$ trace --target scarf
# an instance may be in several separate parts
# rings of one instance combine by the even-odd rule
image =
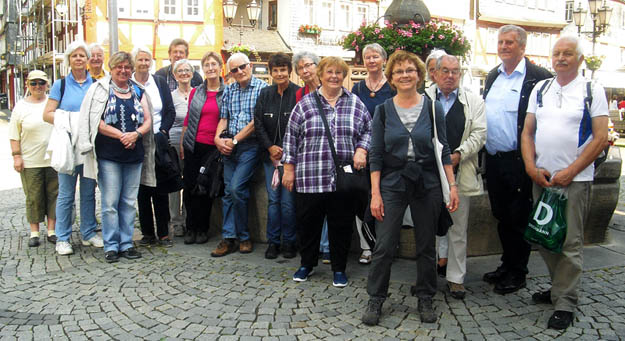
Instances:
[[[118,116],[116,111],[116,107],[117,97],[114,92],[114,88],[119,90],[119,88],[111,81],[109,89],[109,98],[107,107],[104,113],[104,120],[107,125],[114,125],[119,121]],[[135,112],[135,115],[133,115],[133,119],[136,123],[137,127],[143,124],[144,118],[143,109],[132,82],[128,81],[128,89],[125,93],[130,92]],[[122,129],[125,133],[125,122],[122,122]],[[124,115],[120,115],[123,121],[124,119]],[[127,89],[121,89],[122,91]]]

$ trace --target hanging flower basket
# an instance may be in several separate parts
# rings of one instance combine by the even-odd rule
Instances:
[[[316,36],[320,35],[321,31],[322,31],[320,27],[316,25],[301,25],[299,28],[298,32],[303,35],[312,35]]]
[[[227,51],[231,54],[238,53],[238,52],[243,53],[248,56],[255,51],[254,47],[242,44],[238,44],[230,47]]]
[[[588,69],[594,72],[600,68],[605,57],[606,56],[589,56],[585,57],[585,62]]]

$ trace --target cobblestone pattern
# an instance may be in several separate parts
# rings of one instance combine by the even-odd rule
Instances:
[[[437,323],[421,324],[416,310],[417,300],[409,295],[409,283],[391,282],[390,297],[385,303],[380,326],[366,327],[359,321],[367,300],[366,278],[352,278],[347,289],[332,288],[329,272],[321,272],[302,284],[291,281],[295,267],[274,262],[252,263],[236,257],[215,258],[198,256],[184,247],[169,249],[157,247],[142,250],[144,257],[136,261],[123,260],[115,264],[105,264],[101,250],[74,244],[75,255],[57,256],[51,244],[45,242],[38,248],[27,248],[28,230],[24,216],[23,197],[19,189],[0,193],[0,339],[138,340],[188,339],[209,340],[498,340],[524,339],[547,340],[555,339],[616,340],[625,336],[625,270],[621,267],[591,271],[584,273],[580,305],[573,326],[564,332],[545,329],[547,321],[552,312],[552,306],[531,304],[531,291],[523,290],[516,294],[502,296],[494,294],[486,283],[469,283],[465,301],[455,300],[440,290],[435,297],[435,306],[440,317]],[[529,278],[528,286],[534,289],[548,289],[547,276]],[[75,232],[73,240],[79,240]]]

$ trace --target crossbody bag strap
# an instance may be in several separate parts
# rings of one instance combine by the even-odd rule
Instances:
[[[438,138],[437,131],[435,117],[436,113],[435,106],[435,101],[433,100],[431,101],[432,105],[431,118],[431,122],[433,133],[433,135],[436,139],[438,142]],[[424,98],[425,100],[425,97]]]
[[[335,165],[335,167],[338,167],[338,159],[336,151],[334,145],[334,141],[331,135],[329,126],[326,118],[325,115],[322,103],[317,92],[316,91],[313,95],[315,98],[319,112],[323,122],[327,139],[328,141],[333,158]]]

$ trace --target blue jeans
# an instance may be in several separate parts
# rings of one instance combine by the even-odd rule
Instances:
[[[321,237],[320,244],[320,252],[325,253],[329,253],[330,251],[329,241],[328,237],[328,233],[327,216],[324,220]]]
[[[108,160],[98,159],[98,165],[99,169],[98,178],[101,194],[102,218],[102,232],[104,243],[104,251],[125,251],[133,246],[132,240],[134,229],[134,223],[136,215],[135,203],[137,198],[141,176],[142,163],[120,163]]]
[[[248,227],[248,203],[250,195],[249,182],[254,172],[258,159],[258,152],[259,148],[258,143],[253,143],[241,143],[237,145],[234,153],[229,156],[224,157],[224,180],[225,194],[222,200],[223,204],[223,224],[222,235],[224,239],[229,238],[239,238],[242,242],[250,239]]]
[[[88,240],[94,236],[97,225],[95,214],[95,191],[96,183],[95,179],[85,178],[83,175],[83,165],[80,165],[75,168],[73,175],[58,173],[58,180],[59,187],[56,208],[56,222],[55,231],[57,235],[58,241],[69,241],[72,232],[73,218],[73,214],[77,179],[80,178],[80,229],[82,240]]]
[[[272,179],[275,168],[270,159],[265,159],[263,163],[265,174],[266,186],[268,194],[267,235],[268,242],[278,245],[281,245],[281,233],[282,235],[282,242],[290,244],[294,244],[296,240],[295,223],[295,209],[294,205],[295,195],[280,184],[274,191],[271,186]]]

